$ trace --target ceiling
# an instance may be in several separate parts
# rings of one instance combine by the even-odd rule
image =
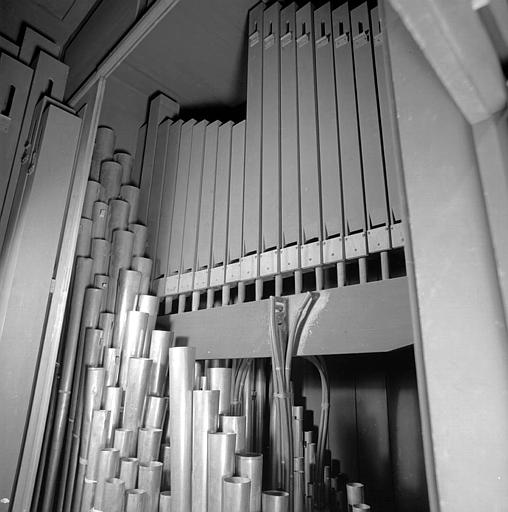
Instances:
[[[246,92],[247,50],[247,21],[248,11],[258,0],[181,0],[136,48],[115,73],[121,79],[127,82],[148,96],[157,91],[161,91],[179,102],[183,111],[211,111],[237,107],[245,102]]]

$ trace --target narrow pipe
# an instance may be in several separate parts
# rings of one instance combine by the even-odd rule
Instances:
[[[236,434],[235,453],[241,453],[245,451],[246,439],[246,417],[244,416],[220,415],[220,421],[221,431],[227,433],[231,432]]]
[[[131,176],[134,160],[133,156],[130,153],[122,151],[118,151],[114,153],[114,160],[120,164],[122,168],[122,177],[121,181],[123,187],[131,181]]]
[[[362,285],[363,284],[367,282],[367,261],[365,257],[362,257],[358,259],[359,271],[359,281]]]
[[[201,389],[200,384],[201,386],[201,378],[203,374],[203,365],[202,361],[197,361],[195,362],[194,371],[194,390],[199,390]]]
[[[303,283],[303,275],[301,270],[296,270],[294,274],[295,290],[295,294],[297,294],[302,293]]]
[[[238,303],[242,303],[245,302],[245,295],[246,291],[245,284],[244,282],[239,282],[238,285]]]
[[[225,306],[230,304],[230,285],[228,284],[226,284],[222,286],[222,306]]]
[[[138,487],[146,491],[147,495],[147,503],[145,509],[146,512],[158,512],[160,487],[162,472],[162,463],[157,461],[153,461],[147,464],[139,466],[138,483]],[[185,509],[179,509],[175,509],[183,511]]]
[[[120,479],[125,482],[125,489],[128,490],[135,489],[137,485],[139,465],[138,458],[133,457],[120,458]]]
[[[112,240],[112,235],[115,230],[127,230],[128,226],[129,210],[130,207],[128,202],[120,199],[113,199],[109,201],[108,217],[105,236],[106,240]]]
[[[214,290],[212,289],[207,289],[207,297],[206,308],[209,309],[213,308],[214,302]]]
[[[293,512],[303,512],[305,509],[305,481],[304,464],[304,460],[303,456],[296,456],[294,459],[294,479],[293,502]]]
[[[137,459],[138,458],[140,464],[147,464],[152,461],[157,460],[159,456],[162,434],[162,429],[158,428],[140,428],[138,432]]]
[[[112,347],[122,348],[122,344],[125,333],[127,317],[128,312],[135,309],[136,296],[138,292],[141,279],[141,274],[135,270],[121,269],[119,273],[115,311],[115,319],[112,342]]]
[[[147,227],[141,224],[137,223],[129,223],[129,229],[134,235],[133,247],[132,254],[133,257],[140,256],[145,256],[147,243]]]
[[[192,459],[192,400],[195,354],[195,349],[191,347],[171,347],[169,351],[169,378],[170,400],[170,425],[169,429],[171,442],[171,489],[174,508],[180,512],[191,512],[191,481]]]
[[[103,510],[104,498],[105,483],[108,479],[116,477],[119,470],[119,465],[120,461],[119,456],[119,450],[112,448],[106,448],[100,451],[99,456],[98,463],[97,482],[94,501],[94,508],[98,510]]]
[[[192,447],[192,512],[207,512],[207,481],[208,433],[216,433],[218,425],[219,396],[220,392],[217,390],[193,390],[193,397]]]
[[[122,268],[127,269],[130,267],[133,249],[134,235],[131,231],[122,231],[118,230],[113,233],[112,239],[110,263],[109,268],[110,284],[108,291],[107,309],[110,313],[116,311],[115,309],[117,289],[117,284],[120,271]]]
[[[299,458],[304,456],[303,443],[303,420],[304,410],[303,406],[292,406],[293,430],[293,448],[294,456]]]
[[[186,301],[186,297],[184,294],[180,294],[178,297],[178,313],[184,313],[185,311]]]
[[[151,339],[149,355],[153,362],[150,378],[149,389],[149,394],[162,397],[168,373],[169,358],[169,349],[173,342],[173,333],[169,331],[153,330],[151,335]]]
[[[97,410],[93,412],[90,440],[88,454],[88,462],[86,468],[86,473],[85,477],[88,479],[97,481],[98,471],[98,460],[100,451],[106,448],[107,431],[110,418],[110,412],[105,410]]]
[[[170,490],[171,482],[171,449],[169,444],[162,444],[161,447],[161,451],[160,460],[162,461],[163,465],[162,473],[161,490],[165,491]]]
[[[110,253],[110,243],[106,240],[99,238],[93,238],[91,244],[91,256],[93,260],[92,273],[94,276],[98,274],[106,275],[108,273]]]
[[[149,258],[138,256],[134,256],[132,260],[132,268],[140,272],[142,276],[140,285],[139,294],[147,295],[149,293],[151,276],[153,264],[153,260]],[[157,310],[159,301],[157,299]]]
[[[243,454],[236,454],[236,474],[242,477],[248,478],[251,482],[249,504],[248,510],[251,512],[261,512],[261,497],[262,487],[263,465],[263,455],[259,453],[245,453]]]
[[[93,205],[98,201],[101,194],[101,184],[97,181],[89,179],[87,183],[83,205],[82,216],[89,219],[92,219]]]
[[[257,278],[255,281],[255,300],[258,301],[262,299],[263,297],[263,281],[261,278]]]
[[[207,375],[208,386],[210,390],[220,390],[219,405],[219,414],[229,414],[231,402],[231,388],[232,372],[231,368],[219,368],[208,368]]]
[[[238,476],[233,476],[231,477],[224,477],[222,484],[222,491],[223,497],[222,510],[225,512],[230,511],[249,512],[250,502],[251,482],[249,478]]]
[[[100,307],[101,311],[105,311],[107,307],[107,295],[109,284],[109,276],[100,274],[95,274],[93,285],[95,288],[99,288],[103,290],[103,296]]]
[[[383,250],[380,254],[381,264],[381,272],[382,280],[390,279],[389,278],[389,263],[388,252]]]
[[[120,194],[121,181],[122,177],[122,168],[119,163],[112,161],[104,161],[101,165],[99,181],[103,187],[103,194],[101,200],[107,203],[112,199],[118,198]]]
[[[284,491],[274,490],[269,490],[262,493],[262,508],[263,512],[289,512],[289,493]]]
[[[323,469],[323,486],[324,500],[324,504],[325,506],[329,506],[330,502],[331,488],[331,469],[329,465],[325,465]]]
[[[105,126],[99,126],[97,129],[90,170],[90,179],[99,181],[99,178],[101,165],[104,160],[113,159],[113,154],[115,142],[115,134],[112,128]]]
[[[155,328],[160,302],[158,297],[156,296],[144,294],[140,294],[137,298],[137,310],[148,314],[147,328],[145,334],[145,338],[143,342],[143,357],[148,357],[150,350],[150,345],[152,333]]]
[[[364,486],[362,483],[354,482],[350,482],[346,484],[346,492],[348,507],[352,507],[354,505],[360,504],[364,503],[365,499],[364,494]]]
[[[116,478],[111,478],[106,480],[104,485],[103,512],[123,512],[124,506],[124,502],[125,486],[124,482],[120,479]]]
[[[104,355],[103,364],[105,371],[105,387],[112,387],[117,386],[120,361],[120,349],[112,347],[106,349]]]
[[[92,220],[83,218],[81,218],[80,221],[78,235],[75,252],[76,256],[81,257],[89,257],[91,252],[92,224]]]
[[[346,263],[345,261],[341,261],[336,264],[337,278],[337,287],[342,287],[346,285]]]
[[[127,385],[127,377],[130,358],[138,358],[142,356],[143,345],[148,321],[148,314],[137,311],[128,311],[125,326],[124,336],[122,342],[122,346],[119,377],[119,386],[125,390]]]
[[[207,482],[207,504],[208,512],[222,512],[222,479],[225,477],[231,477],[234,473],[235,459],[234,452],[236,440],[236,434],[218,432],[216,433],[208,433],[208,459]]]
[[[132,457],[134,454],[132,450],[132,446],[134,445],[133,439],[134,435],[134,431],[126,428],[117,428],[114,433],[114,438],[113,447],[119,450],[120,458],[125,458]]]
[[[256,412],[255,417],[256,421],[255,432],[255,443],[254,448],[256,452],[262,452],[264,448],[263,438],[264,432],[265,404],[266,406],[266,388],[265,365],[265,361],[259,358],[255,363],[256,372],[255,377],[256,407],[255,406]]]
[[[92,220],[91,239],[103,239],[106,241],[110,241],[110,238],[106,240],[107,226],[108,217],[109,213],[109,207],[106,203],[101,201],[94,202],[92,213]]]
[[[312,449],[312,431],[304,431],[304,474],[305,476],[304,489],[307,497],[308,493],[309,485],[313,483],[313,478],[311,465],[312,455],[311,453]]]
[[[110,420],[107,435],[107,447],[112,447],[113,446],[115,431],[118,427],[120,423],[121,405],[122,405],[123,391],[121,387],[106,387],[104,394],[104,409],[110,411]]]
[[[115,317],[114,313],[101,312],[99,318],[99,328],[103,331],[104,343],[104,350],[112,346],[112,339],[114,327]]]
[[[254,441],[256,416],[255,415],[255,398],[254,387],[255,365],[251,364],[247,372],[243,388],[242,399],[242,404],[243,406],[241,411],[231,411],[236,414],[243,414],[246,419],[246,431],[245,435],[246,439],[245,450],[252,451],[254,450]]]
[[[199,291],[193,291],[192,294],[192,301],[191,310],[193,311],[197,311],[199,308],[200,303],[200,299],[201,295]]]
[[[137,223],[138,219],[138,210],[140,189],[138,187],[131,185],[122,185],[120,192],[121,198],[128,202],[130,206],[129,213],[129,224]]]
[[[324,277],[323,274],[323,268],[320,266],[316,267],[315,270],[316,290],[316,291],[320,291],[323,290]]]
[[[159,512],[171,512],[172,508],[171,507],[171,491],[163,491],[160,493],[159,504]]]
[[[81,503],[80,512],[88,512],[92,510],[96,489],[97,482],[92,480],[87,480],[85,479],[84,483],[82,496]]]
[[[143,490],[139,489],[130,489],[126,490],[125,497],[126,499],[125,512],[145,512],[146,508],[147,493]]]
[[[146,400],[145,407],[144,421],[143,424],[145,428],[162,429],[168,406],[168,397],[162,397],[149,395]],[[153,370],[153,364],[152,367]]]

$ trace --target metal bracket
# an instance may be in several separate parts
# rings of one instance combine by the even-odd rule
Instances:
[[[296,245],[280,249],[280,269],[281,273],[293,271],[299,269],[299,247]]]
[[[384,226],[376,228],[367,231],[367,240],[369,253],[374,253],[390,249],[390,237],[389,230],[387,226]]]
[[[179,276],[178,274],[166,277],[165,290],[164,296],[169,296],[176,295],[178,292],[179,280]]]
[[[210,287],[216,287],[221,286],[224,284],[225,280],[225,269],[223,265],[216,267],[210,269]]]
[[[0,114],[0,131],[7,133],[9,130],[11,123],[12,119],[6,115]]]
[[[298,47],[301,47],[305,45],[309,42],[309,34],[303,34],[297,38],[296,41]]]
[[[397,223],[390,226],[391,238],[392,247],[395,248],[403,247],[405,244],[405,238],[403,226],[402,221]]]
[[[280,37],[280,41],[281,47],[284,47],[291,43],[293,39],[292,34],[292,32],[290,31]]]
[[[335,47],[338,48],[339,48],[349,43],[349,32],[347,32],[335,38]]]
[[[278,250],[277,249],[266,252],[260,253],[260,277],[270,276],[278,273]]]
[[[273,46],[275,42],[275,38],[274,34],[270,34],[264,38],[264,49],[268,49],[272,47]]]
[[[194,289],[197,290],[206,289],[208,285],[208,269],[201,269],[203,270],[196,271],[194,275]]]
[[[305,244],[301,246],[301,264],[302,268],[309,268],[318,266],[322,264],[321,253],[321,242],[317,241],[309,244]]]
[[[363,46],[369,42],[370,38],[370,33],[369,29],[368,29],[363,32],[356,35],[353,39],[353,45],[355,49],[359,48]]]
[[[316,42],[315,43],[317,48],[319,48],[325,46],[329,43],[330,36],[329,35],[325,35],[316,40]]]
[[[236,262],[227,264],[226,269],[226,283],[235,283],[239,281],[240,281],[240,262],[238,261]]]
[[[241,258],[240,263],[240,277],[241,281],[246,281],[254,279],[257,277],[257,265],[258,255],[254,254]]]
[[[254,46],[258,43],[260,38],[259,31],[256,31],[250,35],[249,38],[249,47],[253,47]]]
[[[345,254],[346,260],[367,256],[366,232],[359,232],[345,237]]]
[[[180,275],[178,291],[180,293],[186,293],[192,291],[193,287],[193,279],[194,273],[192,272],[187,272]]]
[[[344,260],[343,241],[342,237],[336,237],[323,241],[322,245],[323,247],[323,264],[329,264]]]

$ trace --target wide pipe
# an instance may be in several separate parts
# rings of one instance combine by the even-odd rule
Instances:
[[[110,411],[110,419],[107,437],[107,446],[109,447],[113,446],[114,437],[115,431],[118,427],[120,423],[121,405],[122,405],[123,391],[121,387],[107,387],[105,390],[104,409]]]
[[[101,184],[98,182],[90,179],[87,183],[83,205],[82,213],[82,217],[92,219],[93,212],[93,208],[94,204],[98,201],[101,194]]]
[[[109,202],[109,208],[108,215],[105,238],[108,240],[112,240],[112,235],[115,230],[127,230],[128,226],[129,208],[129,203],[120,199],[114,199]]]
[[[105,351],[103,362],[103,366],[105,370],[105,387],[113,387],[117,385],[118,379],[120,360],[120,348],[109,347]]]
[[[115,311],[117,288],[117,283],[120,271],[122,268],[127,269],[130,267],[134,241],[134,234],[129,231],[116,230],[113,234],[112,239],[110,263],[109,267],[110,285],[108,289],[107,309],[110,313]]]
[[[93,412],[90,439],[88,451],[88,462],[86,468],[85,478],[89,480],[93,480],[97,481],[98,471],[98,460],[100,451],[106,448],[107,431],[110,418],[110,412],[105,410],[97,410]]]
[[[346,491],[348,506],[351,507],[355,505],[364,503],[365,499],[364,494],[364,484],[357,482],[350,482],[346,484]]]
[[[169,355],[169,348],[171,347],[173,340],[173,333],[169,331],[153,330],[151,337],[150,349],[149,356],[153,361],[152,369],[150,377],[149,392],[152,395],[159,396],[163,395],[168,373]]]
[[[208,442],[208,433],[213,433],[217,431],[218,424],[219,390],[193,390],[193,397],[192,448],[192,512],[207,512],[207,474]]]
[[[121,198],[128,202],[130,206],[129,213],[129,224],[132,224],[138,221],[138,210],[140,189],[138,187],[131,185],[122,185],[120,193]]]
[[[126,428],[117,428],[114,433],[114,438],[113,447],[119,450],[120,458],[130,457],[134,455],[132,447],[135,443],[133,441],[134,435],[134,431]]]
[[[98,274],[105,275],[108,273],[110,254],[111,247],[109,241],[99,238],[93,238],[91,246],[91,256],[93,260],[92,273],[94,276]]]
[[[241,453],[245,451],[246,441],[246,417],[244,416],[222,415],[220,418],[220,424],[222,432],[229,433],[229,432],[237,434],[236,435],[235,453]]]
[[[141,357],[143,344],[147,327],[148,315],[145,313],[137,311],[129,311],[128,310],[122,346],[119,379],[119,384],[125,391],[127,384],[127,376],[130,358],[135,357]]]
[[[150,344],[152,332],[155,328],[160,302],[158,297],[152,295],[140,294],[137,298],[137,310],[148,314],[148,318],[147,327],[143,344],[143,357],[148,357],[150,349]]]
[[[99,180],[101,165],[104,160],[111,160],[113,157],[115,142],[115,134],[112,128],[105,126],[99,126],[97,129],[95,141],[93,150],[92,159],[90,170],[90,180]]]
[[[88,512],[92,509],[96,490],[97,482],[92,480],[85,480],[84,482],[82,496],[81,501],[80,512]]]
[[[191,512],[192,431],[192,400],[195,354],[195,347],[171,347],[169,351],[169,371],[170,411],[169,428],[171,443],[171,483],[172,499],[175,510],[182,512]]]
[[[169,444],[163,444],[161,447],[160,461],[161,460],[163,464],[162,475],[161,490],[165,491],[170,490],[171,486],[171,448]]]
[[[171,491],[163,491],[160,493],[159,506],[159,512],[171,512],[172,508],[171,503]]]
[[[146,401],[145,408],[145,415],[143,425],[145,428],[149,428],[162,429],[166,413],[168,406],[168,397],[148,396]],[[153,370],[153,363],[152,368]]]
[[[114,327],[115,319],[115,313],[101,312],[99,318],[99,329],[103,330],[104,342],[104,348],[106,349],[112,347],[112,339]]]
[[[223,496],[222,510],[225,512],[231,511],[244,512],[249,512],[250,500],[251,482],[249,478],[238,476],[231,477],[225,477],[223,480],[222,492]]]
[[[92,252],[93,250],[93,239],[100,239],[109,244],[110,239],[106,240],[107,225],[109,213],[109,206],[105,203],[101,201],[97,201],[93,206],[92,215],[92,228],[91,232],[92,242]],[[93,251],[92,256],[93,258]]]
[[[138,483],[138,488],[145,490],[147,494],[147,502],[145,512],[158,512],[159,498],[162,470],[162,463],[157,461],[152,461],[147,464],[139,466]],[[179,511],[184,509],[175,509]]]
[[[250,490],[249,509],[250,512],[261,512],[261,497],[262,487],[263,465],[263,455],[256,453],[244,453],[242,454],[236,454],[236,474],[239,476],[248,478],[251,482]]]
[[[123,512],[124,506],[125,483],[121,479],[117,478],[111,478],[106,481],[104,485],[103,512]]]
[[[141,224],[137,223],[129,224],[129,230],[134,234],[134,238],[132,254],[133,257],[138,256],[145,256],[147,244],[147,227]]]
[[[217,432],[208,434],[208,453],[207,500],[208,512],[222,512],[222,481],[224,477],[229,477],[233,476],[235,467],[235,452],[236,434],[230,433]]]
[[[139,489],[130,489],[126,491],[125,495],[126,501],[125,508],[125,512],[145,512],[146,508],[147,494],[145,490]]]
[[[289,493],[285,491],[273,490],[269,490],[262,493],[262,508],[263,512],[289,512]]]
[[[103,187],[103,193],[101,200],[107,203],[112,199],[116,199],[120,196],[120,192],[122,176],[122,167],[118,162],[110,161],[105,161],[101,164],[100,177],[100,182]]]
[[[75,252],[76,256],[81,257],[86,257],[90,256],[91,250],[91,246],[92,230],[93,222],[89,219],[81,218],[80,221],[76,246]]]
[[[219,409],[219,414],[229,414],[231,401],[231,388],[232,372],[231,368],[223,368],[216,367],[207,369],[207,383],[210,390],[220,390]]]
[[[128,457],[120,459],[120,479],[125,482],[125,489],[128,490],[135,489],[137,485],[139,465],[138,459],[134,457]]]
[[[137,458],[138,458],[140,464],[145,464],[158,459],[159,455],[162,436],[162,429],[158,428],[140,428],[138,432]]]
[[[371,507],[367,504],[362,503],[360,504],[355,504],[352,506],[352,510],[353,512],[364,511],[370,511],[371,509]]]
[[[146,295],[149,293],[150,288],[150,284],[153,262],[154,261],[150,258],[138,256],[134,256],[132,262],[132,268],[137,271],[141,272],[142,276],[139,293]],[[157,307],[159,300],[157,297]]]
[[[122,167],[122,179],[121,181],[122,185],[130,183],[134,159],[130,153],[122,151],[119,151],[114,153],[114,160],[119,163]]]
[[[98,510],[103,510],[105,484],[106,480],[116,477],[119,469],[119,450],[112,448],[106,448],[99,453],[98,468],[97,483],[94,502],[94,508]]]

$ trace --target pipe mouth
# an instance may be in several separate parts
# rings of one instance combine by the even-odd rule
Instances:
[[[138,458],[134,457],[125,457],[121,459],[121,462],[125,461],[126,462],[138,462]]]
[[[124,484],[124,481],[118,478],[110,478],[106,480],[106,483],[108,483],[116,485],[120,485]]]
[[[289,497],[289,493],[285,491],[277,490],[269,490],[267,491],[263,491],[263,494],[271,496],[280,497]]]
[[[126,491],[126,494],[137,495],[141,495],[146,494],[146,491],[142,489],[130,489]]]
[[[351,483],[347,483],[346,486],[354,488],[363,488],[364,486],[364,484],[357,482],[349,482]]]
[[[241,485],[251,483],[251,481],[249,478],[245,477],[235,476],[231,476],[233,477],[225,477],[223,478],[223,482],[232,484]]]
[[[169,491],[162,491],[160,492],[160,496],[167,497],[171,497],[171,491],[167,490]]]
[[[263,457],[263,455],[259,453],[251,452],[245,452],[241,453],[238,453],[236,454],[238,458],[245,459],[259,459]]]
[[[226,436],[224,437],[236,436],[236,433],[234,432],[217,432],[211,433],[213,432],[208,432],[208,435],[211,436]]]
[[[371,510],[371,508],[369,505],[365,504],[354,504],[352,507],[353,511],[358,510],[358,511],[363,510]]]
[[[151,461],[147,463],[140,464],[140,470],[141,468],[150,469],[155,469],[163,466],[163,463],[158,461]]]

